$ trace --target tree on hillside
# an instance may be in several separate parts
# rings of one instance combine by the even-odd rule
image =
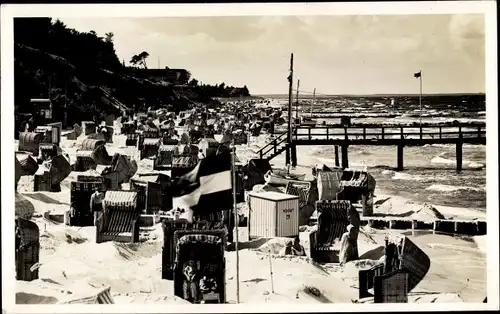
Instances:
[[[144,69],[147,69],[146,59],[149,57],[149,53],[145,51],[144,51],[140,53],[140,54],[132,56],[130,63],[131,63],[135,66],[139,66],[140,65],[144,67]]]
[[[112,32],[107,32],[109,33],[105,33],[105,41],[108,43],[112,43],[113,41],[114,33]]]
[[[197,86],[199,82],[194,78],[193,78],[189,81],[188,85],[195,86]]]

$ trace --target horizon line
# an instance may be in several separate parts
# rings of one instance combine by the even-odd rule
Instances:
[[[415,94],[409,93],[376,93],[374,94],[316,94],[316,97],[322,97],[343,96],[419,96],[419,93]],[[449,93],[425,93],[421,96],[428,96],[451,95],[486,95],[486,92],[453,92]],[[261,93],[259,94],[253,94],[250,96],[288,96],[288,93]],[[298,97],[313,97],[313,95],[309,93],[300,95],[300,92]]]

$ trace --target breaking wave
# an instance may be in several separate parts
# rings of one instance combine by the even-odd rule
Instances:
[[[481,188],[477,187],[463,186],[455,186],[440,184],[434,184],[426,188],[426,190],[430,191],[448,192],[465,191],[463,190],[482,192],[486,192],[486,187]]]

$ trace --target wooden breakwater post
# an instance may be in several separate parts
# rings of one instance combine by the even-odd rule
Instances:
[[[459,137],[456,144],[456,164],[457,164],[456,168],[457,172],[461,172],[462,171],[463,153],[462,149],[463,147],[463,136],[461,126],[459,126],[458,129]]]
[[[339,152],[338,145],[335,145],[334,148],[334,154],[335,162],[335,166],[338,167],[340,166],[339,157]]]
[[[397,144],[397,171],[402,171],[404,168],[404,146],[403,144],[399,144],[398,146]]]

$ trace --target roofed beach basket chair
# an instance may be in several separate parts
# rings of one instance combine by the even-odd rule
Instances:
[[[153,169],[156,170],[167,170],[171,169],[172,165],[173,156],[175,151],[176,145],[160,145],[158,149],[158,152],[153,162]]]
[[[96,178],[91,181],[91,177],[82,181],[71,181],[71,188],[70,197],[71,205],[71,210],[69,214],[69,218],[68,225],[73,226],[93,226],[94,222],[94,216],[90,209],[90,200],[93,193],[97,191],[104,191],[104,185],[101,178]],[[83,179],[79,175],[77,179]]]
[[[286,188],[286,194],[292,195],[299,196],[299,225],[308,225],[310,216],[314,213],[315,208],[314,203],[310,201],[314,196],[312,192],[312,186],[311,182],[307,181],[288,181]],[[316,197],[315,201],[318,199]]]
[[[430,260],[426,253],[424,252],[406,236],[400,235],[393,235],[392,239],[386,239],[385,248],[385,262],[368,269],[359,271],[359,299],[361,299],[374,296],[374,303],[403,302],[407,302],[407,294],[416,287],[429,271],[430,265]]]
[[[39,146],[43,138],[42,134],[34,132],[22,132],[19,134],[18,151],[24,151],[32,153],[34,156],[38,156],[39,152]]]
[[[82,133],[87,136],[92,134],[96,133],[96,123],[93,121],[82,121]]]
[[[174,240],[174,232],[181,230],[189,230],[194,231],[203,230],[207,230],[209,223],[206,221],[202,221],[190,223],[185,219],[177,219],[173,220],[162,220],[163,237],[162,258],[162,279],[173,280],[173,268],[176,254]]]
[[[189,135],[191,143],[199,143],[199,142],[203,137],[205,133],[204,131],[204,127],[199,126],[195,126],[194,128],[189,131]]]
[[[268,160],[264,159],[250,159],[242,168],[242,173],[244,180],[243,179],[244,185],[244,189],[249,192],[255,185],[259,184],[263,184],[266,182],[265,178],[265,174],[272,170],[271,166]]]
[[[18,217],[15,220],[15,245],[16,252],[15,256],[16,270],[16,280],[31,281],[39,278],[38,268],[35,266],[39,264],[40,240],[40,232],[38,226],[34,222]]]
[[[104,198],[102,215],[96,219],[96,243],[100,243],[108,241],[123,242],[139,242],[139,219],[141,214],[137,208],[137,191],[107,191]]]
[[[59,154],[58,147],[58,145],[50,143],[40,143],[39,148],[39,152],[38,159],[44,161],[51,159]]]
[[[358,212],[352,205],[350,201],[342,200],[324,200],[316,202],[316,209],[318,213],[318,229],[310,234],[310,247],[311,257],[315,262],[332,263],[339,263],[340,243],[342,236],[346,231],[349,224],[353,225],[355,229],[354,239],[357,241],[357,237],[360,225],[360,217]]]
[[[162,144],[165,145],[178,145],[180,140],[170,137],[175,135],[164,135],[162,138]]]
[[[28,220],[32,218],[35,211],[35,207],[34,206],[29,199],[24,196],[21,194],[16,192],[15,195],[15,216],[24,219],[28,219]]]
[[[81,141],[78,150],[87,151],[93,151],[97,148],[102,145],[105,145],[105,141],[101,139],[96,139],[86,138]]]
[[[204,137],[199,143],[199,147],[204,157],[205,157],[216,154],[220,143],[213,138],[208,138]]]
[[[172,208],[172,201],[164,203],[165,198],[164,193],[169,193],[166,190],[170,184],[170,177],[162,174],[142,174],[132,178],[130,181],[130,188],[138,192],[138,210],[148,215],[157,213],[161,210],[165,211]]]
[[[139,137],[140,134],[136,133],[130,133],[126,134],[126,140],[125,145],[128,146],[137,146],[138,141]]]
[[[196,154],[193,154],[193,150],[188,150],[184,147],[180,153],[181,154],[174,154],[172,158],[172,166],[171,173],[172,179],[178,178],[194,169],[198,163],[199,160],[197,155],[198,153],[198,149],[196,149]],[[193,147],[198,147],[194,146],[190,146]]]
[[[112,161],[110,166],[103,170],[102,175],[107,189],[112,190],[117,190],[121,188],[121,183],[127,183],[130,179],[137,171],[138,167],[135,161],[131,159],[127,156],[116,153],[113,157]]]
[[[174,240],[176,252],[176,256],[174,266],[174,294],[192,303],[217,303],[221,304],[226,302],[225,279],[225,258],[226,232],[224,228],[223,230],[197,231],[176,231],[174,235]]]
[[[136,126],[134,121],[127,121],[123,123],[122,122],[121,130],[121,134],[125,135],[136,134],[135,132],[136,130]]]
[[[160,129],[150,123],[143,126],[141,134],[144,138],[156,138],[160,137]]]
[[[96,170],[97,164],[93,157],[93,151],[85,151],[81,150],[76,152],[76,161],[74,167],[74,171],[80,172],[84,172],[92,169]]]
[[[154,138],[143,138],[142,135],[139,139],[140,143],[139,145],[140,149],[140,157],[141,161],[143,159],[152,157],[157,155],[162,140],[160,137]]]
[[[350,200],[353,204],[361,200],[362,200],[363,196],[373,197],[374,192],[375,188],[376,182],[372,175],[365,171],[351,170],[345,169],[342,174],[341,181],[340,180],[339,190],[337,194],[337,199]]]
[[[241,129],[238,129],[232,132],[232,140],[234,140],[234,144],[237,145],[243,145],[248,143],[248,137],[245,131]]]
[[[39,167],[37,161],[28,154],[16,154],[16,159],[18,160],[21,167],[23,171],[23,175],[34,175],[37,171]]]
[[[45,161],[38,170],[34,177],[34,191],[40,191],[59,192],[61,188],[60,189],[60,184],[71,172],[71,166],[68,160],[62,155],[57,155],[57,156],[48,161]]]
[[[249,129],[251,133],[251,135],[255,137],[259,136],[262,130],[262,124],[254,122],[252,125],[250,125]]]
[[[342,169],[334,169],[329,171],[316,170],[316,179],[317,183],[318,193],[319,200],[337,200],[337,193],[340,189],[340,184],[343,171]]]
[[[104,145],[102,145],[93,150],[92,155],[91,155],[93,159],[96,163],[98,165],[110,165],[112,161],[112,156],[109,155]]]

